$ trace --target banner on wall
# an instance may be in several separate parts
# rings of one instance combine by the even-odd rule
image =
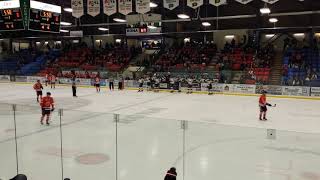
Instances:
[[[136,0],[136,12],[139,13],[143,14],[149,11],[150,11],[150,0]]]
[[[10,82],[10,76],[6,75],[0,75],[0,82]]]
[[[98,15],[99,13],[100,15],[100,0],[88,0],[87,3],[87,13],[92,16],[93,16],[93,17]]]
[[[27,76],[15,76],[15,82],[27,82]]]
[[[124,15],[126,15],[132,12],[132,0],[119,0],[118,3],[118,12]]]
[[[234,0],[242,4],[247,4],[253,1],[254,0]]]
[[[223,92],[233,92],[234,87],[233,86],[235,85],[231,84],[223,84]]]
[[[212,87],[212,91],[215,92],[224,92],[224,87],[228,85],[222,84],[213,84]],[[208,87],[209,83],[201,83],[201,91],[208,91]],[[229,87],[227,89],[229,92]]]
[[[311,96],[315,96],[319,97],[320,95],[320,87],[311,87]]]
[[[179,0],[163,0],[163,4],[164,8],[166,8],[170,10],[172,10],[179,6]]]
[[[282,86],[270,85],[256,85],[256,94],[261,94],[264,89],[265,92],[266,90],[268,94],[277,95],[282,95]]]
[[[286,95],[299,96],[309,96],[310,94],[310,87],[306,87],[292,86],[283,86],[282,89],[282,95]]]
[[[78,85],[91,86],[91,81],[92,81],[91,79],[77,78],[76,79],[76,84]],[[72,84],[72,82],[71,78],[59,78],[58,80],[60,84]]]
[[[187,0],[187,6],[191,7],[191,8],[195,9],[203,5],[203,0]]]
[[[254,85],[238,84],[234,84],[233,87],[233,92],[240,93],[244,93],[255,94],[256,90],[256,86]]]
[[[209,3],[215,6],[219,6],[225,4],[227,4],[227,0],[209,0]]]
[[[273,4],[279,1],[280,0],[261,0],[263,1],[270,4]]]
[[[41,82],[45,82],[45,78],[44,77],[36,76],[27,76],[27,82],[31,82],[34,83],[38,81],[36,80],[40,80]]]
[[[83,0],[71,0],[72,16],[78,18],[79,18],[84,15],[84,11]]]
[[[108,16],[116,13],[117,9],[117,1],[115,0],[103,0],[103,4],[104,14],[108,15]]]
[[[160,83],[159,86],[160,89],[168,89],[168,84],[166,83]]]

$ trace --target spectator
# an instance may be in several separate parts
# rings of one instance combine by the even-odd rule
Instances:
[[[300,86],[301,85],[301,81],[299,80],[298,76],[296,76],[293,81],[292,85],[295,86]]]
[[[165,180],[176,180],[177,175],[176,168],[172,167],[172,168],[169,169],[171,170],[168,170],[164,179]]]
[[[311,80],[317,80],[318,78],[317,74],[314,72],[313,72],[311,76]]]
[[[13,178],[9,180],[27,180],[27,179],[26,175],[22,174],[19,174],[17,175]]]
[[[310,81],[311,80],[310,75],[307,75],[305,79],[305,84],[308,85],[309,85]]]
[[[231,47],[234,48],[235,48],[236,44],[236,43],[235,39],[232,39],[231,43]]]

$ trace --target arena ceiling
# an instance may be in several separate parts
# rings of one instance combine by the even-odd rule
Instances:
[[[162,14],[162,31],[169,34],[172,33],[208,31],[230,29],[251,29],[274,30],[274,24],[269,22],[269,17],[275,17],[279,20],[276,24],[276,30],[301,29],[318,29],[320,26],[320,0],[280,0],[273,4],[267,4],[271,10],[271,14],[267,15],[261,15],[259,9],[264,7],[265,3],[260,0],[255,0],[245,5],[235,1],[236,0],[227,0],[227,5],[223,5],[218,8],[208,3],[208,0],[204,0],[204,5],[195,10],[186,6],[186,0],[180,0],[180,6],[173,10],[170,10],[163,8],[163,0],[150,0],[159,6],[151,9],[150,13]],[[70,22],[74,24],[70,27],[62,27],[63,29],[74,30],[83,30],[85,35],[93,35],[106,34],[98,30],[98,27],[107,27],[110,29],[109,34],[125,34],[126,25],[117,23],[113,21],[113,17],[120,17],[125,18],[125,16],[118,13],[111,16],[107,16],[101,13],[101,14],[95,17],[88,16],[85,9],[85,15],[79,19],[75,19],[70,13],[63,11],[62,21]],[[71,7],[70,0],[41,0],[41,1],[62,6],[63,7]],[[182,20],[177,18],[177,14],[183,11],[192,18],[188,20]],[[200,23],[205,19],[213,25],[205,28]],[[220,17],[218,21],[216,20],[217,16]],[[136,14],[134,11],[129,14]],[[86,5],[86,0],[84,0],[84,5]]]

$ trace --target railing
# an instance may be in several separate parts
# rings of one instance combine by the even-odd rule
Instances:
[[[6,104],[0,104],[0,177],[8,179],[19,173],[27,174],[28,179],[37,180],[45,179],[50,180],[61,180],[67,177],[76,180],[101,179],[119,180],[163,179],[166,172],[170,167],[177,167],[178,179],[185,180],[208,179],[236,179],[240,180],[255,179],[265,179],[280,180],[284,178],[306,180],[312,177],[319,177],[320,153],[320,133],[303,133],[284,131],[272,129],[243,127],[205,123],[200,123],[201,119],[194,119],[194,121],[172,120],[147,117],[142,114],[128,115],[90,112],[62,109],[58,109],[52,113],[50,126],[40,125],[40,108],[33,106]],[[304,120],[299,118],[294,120]]]

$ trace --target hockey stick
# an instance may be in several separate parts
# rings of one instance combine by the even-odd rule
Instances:
[[[272,105],[268,103],[266,105],[270,107],[276,107],[276,104]]]

